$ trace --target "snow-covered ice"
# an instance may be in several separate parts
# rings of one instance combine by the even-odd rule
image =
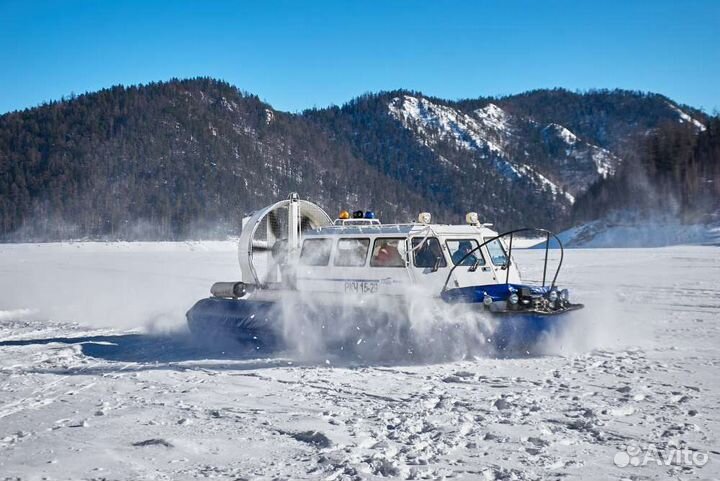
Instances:
[[[561,240],[566,247],[591,247],[595,248],[616,247],[659,247],[682,244],[691,244],[720,245],[720,226],[717,222],[705,224],[684,224],[679,220],[671,217],[661,218],[654,218],[650,216],[640,219],[618,213],[606,218],[592,221],[572,227],[558,235]]]
[[[290,353],[266,354],[204,344],[185,333],[183,314],[216,281],[237,278],[235,244],[219,243],[181,243],[0,245],[0,478],[19,479],[386,479],[710,479],[720,477],[720,400],[717,374],[720,363],[720,256],[717,247],[683,246],[653,249],[578,249],[567,252],[561,283],[588,306],[565,337],[548,341],[545,355],[504,358],[474,357],[433,364],[417,364],[410,360],[363,364],[329,355],[318,361],[303,361]],[[629,446],[645,447],[650,443],[663,454],[678,446],[710,455],[704,467],[650,462],[643,466],[616,466]],[[517,251],[528,278],[540,277],[542,250]]]

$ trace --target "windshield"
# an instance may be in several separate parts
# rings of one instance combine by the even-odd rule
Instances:
[[[425,239],[419,238],[413,238],[412,243],[415,267],[423,268],[446,267],[447,265],[441,246],[437,238],[433,237],[430,237]]]
[[[494,239],[486,244],[492,263],[497,266],[503,265],[507,264],[507,256],[504,248],[499,239]]]
[[[458,239],[454,240],[447,240],[446,243],[448,250],[450,253],[454,265],[473,266],[477,264],[481,266],[485,266],[485,260],[480,251],[476,250],[478,246],[478,242],[474,239]]]

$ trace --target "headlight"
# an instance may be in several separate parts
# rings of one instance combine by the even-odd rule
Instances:
[[[486,306],[490,306],[493,302],[493,298],[490,296],[486,294],[485,294],[483,298],[483,304]]]
[[[566,302],[569,300],[569,293],[568,289],[562,289],[560,292],[559,297],[560,295],[560,299]]]
[[[508,302],[513,305],[517,304],[519,300],[519,297],[517,293],[512,293],[508,298]]]
[[[557,300],[558,296],[558,294],[557,290],[554,289],[549,292],[548,298],[551,302],[555,302]]]

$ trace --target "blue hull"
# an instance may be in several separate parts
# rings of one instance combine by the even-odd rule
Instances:
[[[202,339],[209,338],[213,340],[232,340],[261,347],[278,348],[282,346],[282,331],[278,321],[280,317],[279,305],[273,302],[241,300],[212,297],[198,301],[186,314],[189,330]]]
[[[211,338],[215,340],[232,340],[258,348],[278,350],[285,348],[282,320],[283,313],[282,306],[276,302],[212,297],[198,301],[187,313],[188,327],[199,338]],[[418,344],[416,338],[408,343],[410,323],[400,308],[393,314],[368,306],[364,308],[330,307],[326,306],[322,308],[291,309],[293,320],[300,324],[305,320],[311,319],[317,324],[323,324],[327,345],[342,350],[355,350],[357,338],[374,339],[374,348],[405,353],[408,349],[416,351],[423,349],[423,345],[407,345],[413,343]],[[493,332],[486,332],[486,339],[499,354],[531,351],[534,345],[545,336],[561,329],[567,322],[566,315],[548,315],[512,313],[494,314],[487,313],[495,318],[497,325]],[[348,339],[348,332],[333,332],[333,326],[338,324],[338,319],[351,319],[356,322]]]
[[[497,328],[489,338],[498,351],[515,352],[532,351],[540,341],[549,336],[561,331],[568,321],[567,314],[554,315],[529,314],[498,314],[499,318]]]

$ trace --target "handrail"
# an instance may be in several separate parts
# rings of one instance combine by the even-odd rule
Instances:
[[[420,249],[431,235],[433,235],[437,236],[437,235],[432,228],[428,225],[426,228],[419,232],[412,238],[417,238],[418,236],[423,234],[424,231],[427,231],[427,235],[426,233],[421,242],[416,246],[409,249],[408,252],[410,252],[414,253],[415,251]],[[409,236],[408,239],[412,239]]]
[[[521,228],[502,233],[486,240],[463,256],[450,270],[443,286],[441,293],[446,291],[451,276],[456,268],[462,265],[463,261],[475,252],[491,242],[509,235],[511,236],[511,243],[507,255],[505,266],[508,271],[506,275],[506,284],[508,283],[509,277],[509,269],[511,264],[512,244],[512,238],[513,234],[521,232],[540,232],[546,234],[546,243],[544,263],[543,282],[542,286],[545,287],[545,277],[549,252],[550,235],[557,241],[560,248],[560,257],[557,268],[550,287],[551,289],[555,287],[556,281],[562,266],[564,255],[564,249],[561,240],[552,232],[546,229],[538,228]]]

